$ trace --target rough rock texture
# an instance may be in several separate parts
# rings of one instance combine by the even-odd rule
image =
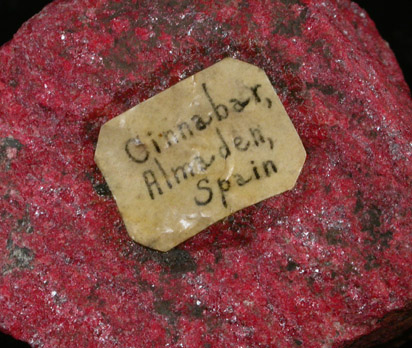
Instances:
[[[408,90],[394,57],[366,14],[358,6],[346,0],[212,1],[58,0],[24,25],[11,42],[0,49],[0,329],[39,347],[347,347],[358,340],[360,348],[389,339],[412,325],[411,201],[412,105]],[[229,55],[265,69],[297,129],[309,155],[296,189],[240,212],[216,224],[165,255],[142,247],[129,240],[113,199],[93,161],[94,147],[101,124],[136,104]]]

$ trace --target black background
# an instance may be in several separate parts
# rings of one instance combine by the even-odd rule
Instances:
[[[374,21],[381,35],[390,45],[395,54],[402,69],[406,80],[411,89],[412,83],[412,0],[356,0],[357,3],[366,10]],[[43,8],[47,4],[51,2],[50,0],[0,0],[0,45],[10,40],[21,24]],[[0,345],[2,348],[21,347],[28,348],[29,346],[25,343],[15,340],[11,337],[0,332]],[[384,346],[390,348],[399,346],[394,342]],[[404,348],[411,346],[412,342],[401,347]],[[409,330],[409,338],[411,333]]]

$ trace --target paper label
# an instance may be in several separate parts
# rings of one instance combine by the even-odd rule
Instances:
[[[231,58],[228,58],[188,78],[104,124],[101,129],[94,159],[102,172],[114,196],[128,232],[132,239],[148,247],[163,251],[169,250],[219,220],[243,208],[293,188],[303,166],[306,156],[301,140],[264,71],[257,67]]]

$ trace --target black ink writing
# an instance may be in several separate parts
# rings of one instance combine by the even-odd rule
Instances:
[[[250,98],[247,99],[243,101],[243,102],[237,99],[232,99],[229,101],[233,103],[233,109],[237,112],[239,113],[243,111],[248,104],[249,104]]]
[[[230,205],[228,201],[228,195],[233,186],[237,186],[242,187],[254,181],[259,181],[272,176],[271,175],[277,172],[277,168],[273,160],[266,160],[257,165],[254,161],[250,161],[251,167],[248,171],[249,175],[239,173],[235,173],[229,178],[218,178],[215,183],[211,182],[207,177],[198,181],[196,188],[204,194],[203,190],[208,192],[207,199],[201,201],[196,195],[194,199],[196,205],[206,206],[213,201],[214,193],[215,191],[220,198],[222,206],[225,208],[230,208]],[[261,173],[265,173],[262,176]]]
[[[128,139],[125,145],[126,154],[134,163],[149,165],[151,166],[142,172],[142,178],[145,184],[149,197],[154,200],[186,182],[192,181],[199,174],[203,175],[196,185],[198,192],[194,199],[196,205],[203,206],[213,201],[215,192],[220,199],[223,207],[229,208],[228,196],[231,189],[235,186],[241,187],[274,175],[278,170],[273,160],[268,160],[258,163],[253,157],[250,161],[249,169],[242,173],[232,173],[226,178],[221,178],[210,181],[205,175],[218,158],[225,161],[235,153],[243,153],[265,148],[273,151],[275,143],[271,136],[267,136],[264,129],[258,124],[246,128],[242,127],[236,128],[236,118],[233,123],[234,128],[221,128],[219,123],[229,118],[231,114],[235,116],[244,112],[252,102],[272,108],[272,100],[263,96],[261,85],[257,84],[251,87],[245,87],[249,95],[236,98],[230,98],[226,104],[216,96],[216,92],[205,83],[201,83],[203,95],[210,108],[210,112],[204,115],[194,114],[186,121],[181,121],[173,128],[154,133],[151,131],[145,132],[149,138],[144,144],[138,136]],[[215,127],[215,138],[210,144],[212,151],[208,150],[209,155],[205,158],[200,155],[193,156],[190,160],[182,160],[178,158],[172,161],[163,157],[154,157],[151,153],[160,154],[167,157],[165,150],[175,146],[210,128],[214,122],[218,122]]]
[[[155,186],[157,189],[158,194],[161,195],[163,194],[163,191],[160,186],[153,171],[151,170],[147,170],[143,172],[143,177],[150,196],[153,201],[155,198],[154,191],[153,193],[152,186]]]
[[[142,143],[138,137],[134,138],[132,138],[127,141],[125,146],[125,150],[129,158],[133,161],[137,163],[143,163],[147,161],[149,157],[149,151],[148,151],[146,146]]]
[[[246,134],[236,136],[230,141],[217,126],[215,129],[216,133],[216,141],[212,145],[215,149],[215,154],[210,155],[207,159],[199,155],[194,156],[190,161],[182,162],[166,167],[158,158],[154,158],[155,167],[150,170],[143,173],[143,178],[146,185],[149,196],[154,200],[157,196],[161,196],[167,189],[171,190],[176,186],[196,176],[196,174],[205,174],[214,163],[217,157],[227,160],[236,151],[243,153],[251,149],[252,147],[257,148],[267,147],[272,151],[274,147],[274,142],[271,137],[266,136],[259,125],[248,128]],[[277,168],[272,160],[265,161],[259,166],[256,165],[254,160],[250,160],[251,174],[245,177],[239,173],[234,174],[235,182],[239,187],[243,186],[254,180],[259,180],[264,176],[268,177],[277,172]],[[229,191],[231,183],[223,180],[217,182],[223,206],[227,208],[226,193]]]
[[[197,198],[197,196],[194,198],[195,202],[196,205],[200,206],[204,206],[208,204],[212,201],[213,197],[213,193],[212,189],[206,186],[203,186],[203,183],[208,184],[209,184],[209,180],[206,178],[202,178],[204,179],[199,180],[197,184],[197,189],[200,191],[206,191],[208,195],[207,194],[207,198],[202,200]]]
[[[197,174],[205,173],[214,162],[216,158],[215,155],[211,155],[208,161],[198,154],[189,162],[185,162],[181,164],[173,166],[169,168],[163,165],[159,159],[155,158],[154,160],[157,170],[153,169],[147,170],[143,172],[143,177],[149,196],[153,200],[159,195],[163,195],[165,189],[169,188],[170,191],[176,186],[182,183]],[[157,187],[157,191],[152,189]],[[163,181],[159,179],[163,177]]]
[[[253,98],[254,97],[256,102],[259,103],[261,102],[261,100],[260,96],[259,96],[257,91],[259,90],[257,89],[261,87],[261,85],[259,84],[252,87],[251,86],[251,90],[253,94]]]
[[[231,111],[237,114],[243,113],[250,104],[250,101],[253,100],[257,103],[261,103],[263,98],[260,94],[260,84],[248,88],[251,97],[245,98],[230,98],[228,102],[232,104],[230,109],[228,106],[229,104],[220,103],[215,100],[213,96],[213,90],[208,87],[206,83],[202,83],[202,88],[205,98],[211,107],[211,111],[206,115],[202,115],[196,114],[189,117],[188,121],[179,122],[174,129],[167,129],[155,134],[151,132],[146,133],[149,138],[144,144],[138,136],[128,139],[125,145],[125,150],[128,157],[134,162],[138,164],[146,163],[150,157],[150,153],[154,151],[159,154],[165,149],[175,146],[182,140],[187,140],[195,136],[195,132],[201,132],[209,128],[213,122],[220,122],[229,118]],[[238,149],[244,148],[243,151],[247,151],[248,145],[246,144],[240,145],[238,138]],[[269,109],[272,105],[272,101],[269,98],[265,98]]]
[[[229,191],[231,184],[229,180],[223,179],[218,179],[217,182],[219,189],[221,197],[222,205],[226,208],[227,208],[227,204],[226,197],[225,193]]]
[[[203,82],[202,87],[207,98],[211,105],[216,116],[218,121],[220,121],[227,118],[229,116],[229,112],[227,106],[223,104],[216,105],[209,93],[205,82],[204,84]]]
[[[225,159],[231,155],[231,152],[228,146],[219,129],[217,128],[216,127],[216,132],[218,136],[218,137],[222,144],[219,148],[219,153],[222,158]]]

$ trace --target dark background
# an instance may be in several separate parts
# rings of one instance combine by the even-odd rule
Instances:
[[[390,45],[395,54],[402,69],[406,80],[411,89],[412,83],[412,0],[356,0],[357,3],[366,10],[374,21],[381,35]],[[43,8],[47,4],[52,0],[0,0],[0,45],[10,40],[21,24]],[[29,348],[27,344],[16,340],[0,332],[0,347],[4,348],[19,347]],[[393,342],[385,345],[385,348],[399,347],[399,342]],[[402,346],[402,348],[412,347],[412,343],[410,340],[409,343]],[[409,331],[407,336],[411,337],[411,332]]]

